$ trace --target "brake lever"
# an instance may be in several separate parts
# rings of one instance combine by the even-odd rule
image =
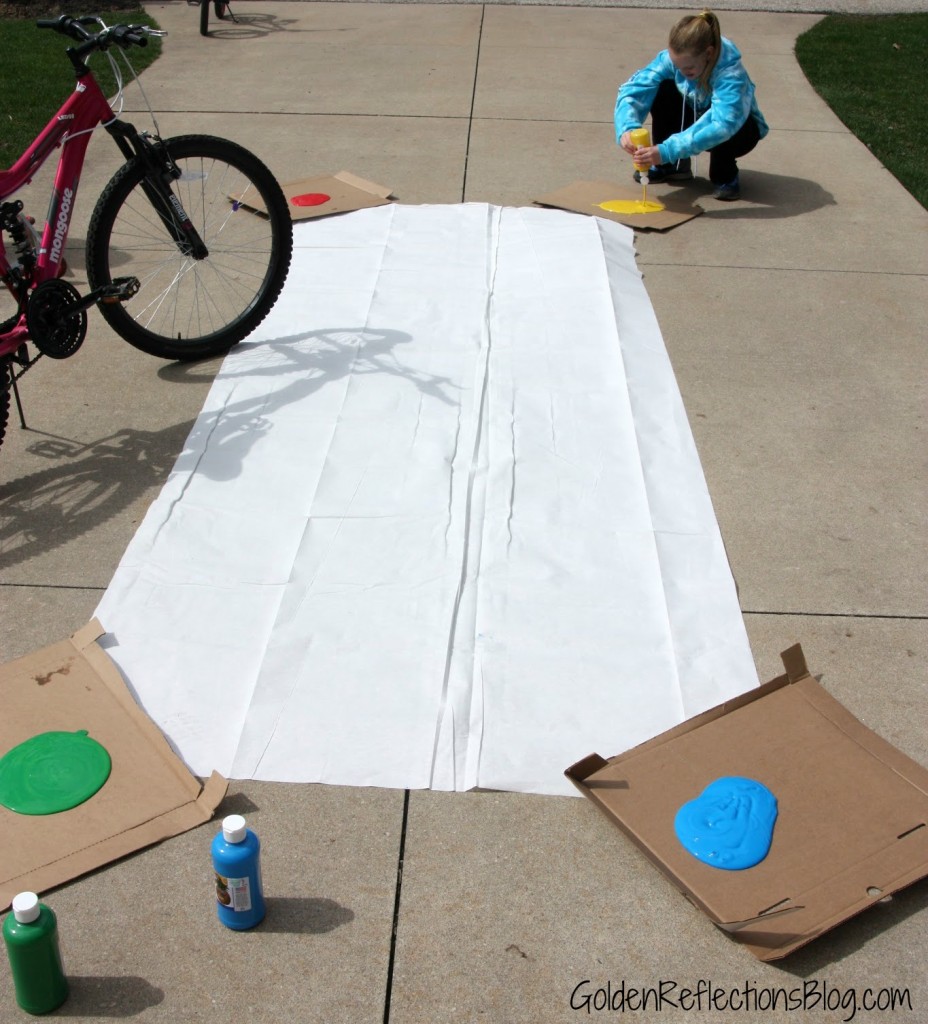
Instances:
[[[147,37],[164,37],[168,35],[168,31],[155,29],[142,25],[129,25],[122,27],[126,30],[115,38],[124,38],[141,46],[147,45]]]

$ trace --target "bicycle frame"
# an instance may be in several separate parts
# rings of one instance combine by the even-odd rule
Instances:
[[[133,125],[118,118],[88,66],[72,57],[77,73],[77,87],[28,149],[8,170],[0,170],[0,202],[31,181],[56,146],[62,147],[46,221],[39,244],[35,265],[24,280],[14,273],[4,249],[0,249],[0,278],[17,301],[19,318],[12,330],[0,335],[0,358],[12,356],[30,339],[25,312],[30,290],[61,275],[64,269],[63,258],[82,169],[91,133],[101,123],[127,160],[137,157],[143,160],[148,173],[142,187],[165,227],[181,251],[198,261],[207,258],[208,250],[169,185],[179,173],[157,139],[138,132]],[[81,301],[79,308],[87,308],[101,298],[101,294],[93,293]]]
[[[35,285],[56,277],[62,272],[62,258],[68,235],[80,178],[91,133],[100,123],[109,126],[116,121],[116,116],[90,70],[80,77],[73,92],[22,156],[8,170],[0,170],[0,201],[4,200],[29,183],[57,146],[62,147],[46,221],[43,229],[32,281]],[[0,357],[11,355],[29,336],[21,315],[19,321],[9,333],[0,336]],[[9,282],[11,269],[5,249],[0,249],[0,279]],[[23,297],[7,282],[8,288],[21,306]]]

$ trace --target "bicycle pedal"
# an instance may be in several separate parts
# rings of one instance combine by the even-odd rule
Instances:
[[[131,298],[139,291],[140,283],[138,279],[134,277],[114,278],[110,285],[103,287],[98,301],[105,304],[114,304],[126,301]]]

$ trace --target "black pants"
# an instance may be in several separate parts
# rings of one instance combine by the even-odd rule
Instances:
[[[693,124],[695,119],[692,106],[685,106],[683,98],[673,81],[665,81],[661,83],[651,109],[652,125],[652,144],[656,145]],[[758,125],[750,115],[745,123],[734,136],[708,151],[710,155],[709,179],[716,185],[727,184],[734,178],[738,171],[736,159],[754,149],[760,138]]]

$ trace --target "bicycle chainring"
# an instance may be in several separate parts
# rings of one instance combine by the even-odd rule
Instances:
[[[29,297],[26,313],[27,325],[31,339],[40,352],[52,358],[61,359],[72,356],[80,347],[87,333],[87,315],[84,309],[78,308],[81,300],[79,293],[71,284],[60,279],[45,281],[36,287]]]

